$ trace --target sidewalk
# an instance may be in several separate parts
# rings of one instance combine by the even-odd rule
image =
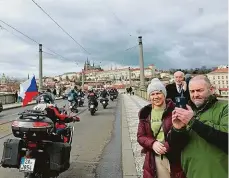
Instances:
[[[144,160],[144,156],[141,155],[141,153],[142,147],[138,144],[137,139],[137,129],[139,121],[138,114],[139,110],[146,105],[150,103],[147,101],[135,95],[131,95],[123,94],[122,97],[122,150],[122,154],[123,174],[123,178],[138,178],[142,177],[142,169]]]
[[[7,104],[3,105],[3,110],[9,110],[10,109],[22,107],[22,103],[14,103],[10,104]],[[32,105],[36,104],[36,103],[35,99],[34,101],[33,101],[27,104],[29,105],[27,106]],[[58,100],[62,99],[62,97],[58,97],[54,100]]]

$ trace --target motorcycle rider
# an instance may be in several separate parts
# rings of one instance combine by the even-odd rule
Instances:
[[[51,97],[47,100],[48,99],[44,100],[41,96],[41,99],[39,103],[32,109],[35,110],[46,111],[47,113],[47,117],[48,117],[53,121],[55,125],[56,133],[60,133],[65,130],[66,126],[65,123],[74,122],[79,122],[80,120],[80,118],[76,116],[72,116],[66,115],[60,112],[59,108],[54,104],[54,101],[52,97]],[[64,142],[68,141],[66,139],[68,138],[64,137]],[[60,121],[62,122],[57,122]]]
[[[83,91],[81,90],[83,89],[79,89],[78,94],[79,97],[84,97],[85,95]]]
[[[104,87],[100,94],[100,95],[102,98],[106,98],[110,95],[109,94],[105,88]]]
[[[111,95],[109,96],[114,96],[114,100],[115,98],[116,92],[113,87],[112,89],[111,87],[109,94]]]
[[[90,89],[89,91],[88,89],[88,97],[87,95],[88,101],[88,105],[91,101],[95,103],[96,110],[97,110],[98,104],[97,100],[98,96],[96,94],[93,90],[94,89]]]
[[[78,96],[77,95],[78,99],[78,104],[79,106],[83,105],[84,101],[84,95],[85,95],[80,88],[77,94]]]
[[[40,93],[40,95],[36,98],[36,102],[39,103],[40,103],[41,98],[43,98],[43,101],[44,99],[46,103],[50,103],[54,102],[55,98],[56,97],[52,94],[50,89],[48,89],[44,92]]]
[[[75,90],[76,89],[71,89],[71,90],[68,94],[68,101],[71,102],[73,101],[74,102],[77,104],[78,104],[77,96],[78,96]]]

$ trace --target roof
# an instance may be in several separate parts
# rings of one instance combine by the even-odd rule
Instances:
[[[228,73],[228,68],[219,68],[221,69],[217,69],[209,73],[209,74],[222,73]]]
[[[74,74],[76,74],[76,72],[66,72],[68,73],[64,73],[63,75]]]
[[[219,88],[220,91],[229,91],[229,88]]]

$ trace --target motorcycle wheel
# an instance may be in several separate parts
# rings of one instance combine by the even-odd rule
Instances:
[[[93,108],[92,110],[90,110],[92,117],[95,113],[94,109]]]
[[[108,105],[103,105],[103,108],[106,109],[106,106]]]

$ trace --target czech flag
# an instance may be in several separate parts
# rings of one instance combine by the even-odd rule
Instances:
[[[21,84],[20,85],[20,96],[22,97],[23,101],[23,107],[27,105],[28,103],[32,101],[34,97],[38,95],[38,91],[36,83],[35,76],[34,76],[30,79],[29,79],[23,83]]]

